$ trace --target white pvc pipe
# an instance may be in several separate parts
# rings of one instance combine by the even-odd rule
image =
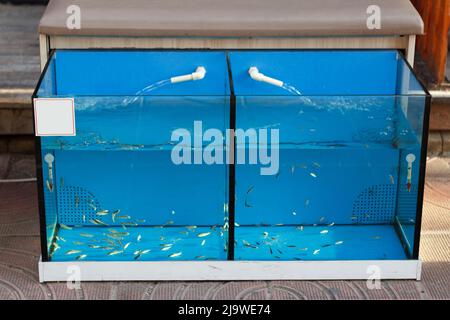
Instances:
[[[267,83],[276,86],[281,87],[284,85],[283,81],[273,78],[266,76],[263,74],[259,72],[258,68],[253,66],[254,67],[250,67],[248,71],[251,78],[256,81],[266,82]]]
[[[200,80],[204,78],[206,74],[206,70],[204,67],[200,66],[198,67],[197,67],[196,71],[190,74],[183,75],[170,78],[171,83],[176,83],[188,81],[193,81]]]

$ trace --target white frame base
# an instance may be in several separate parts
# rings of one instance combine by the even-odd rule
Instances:
[[[39,282],[50,282],[74,280],[87,281],[155,281],[165,280],[174,281],[189,281],[194,280],[201,281],[234,280],[345,280],[390,279],[411,279],[420,280],[421,270],[421,260],[365,260],[363,261],[153,261],[99,262],[95,261],[57,262],[39,262]],[[374,272],[379,271],[377,276]]]

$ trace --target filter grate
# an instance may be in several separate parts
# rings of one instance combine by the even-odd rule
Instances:
[[[395,213],[396,191],[396,184],[381,184],[379,185],[374,185],[366,189],[358,195],[353,205],[353,209],[352,222],[360,224],[381,224],[392,223]]]
[[[68,225],[86,225],[90,219],[94,219],[96,213],[95,208],[100,208],[100,203],[91,192],[81,187],[73,186],[65,186],[58,188],[58,222]]]

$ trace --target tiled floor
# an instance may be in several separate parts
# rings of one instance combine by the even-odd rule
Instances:
[[[80,290],[69,290],[65,283],[56,283],[38,284],[37,264],[39,253],[39,233],[36,197],[36,186],[34,182],[18,183],[0,182],[0,299],[450,299],[450,159],[435,158],[428,161],[428,166],[425,207],[422,234],[421,257],[424,261],[422,281],[383,281],[380,290],[369,290],[364,281],[252,281],[230,282],[121,282],[83,283]],[[20,156],[0,155],[0,178],[9,178],[14,179],[33,176],[33,159],[29,156]]]

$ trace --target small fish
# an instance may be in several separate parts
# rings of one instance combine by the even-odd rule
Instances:
[[[344,241],[337,241],[336,240],[335,245],[340,245],[344,243]]]
[[[319,233],[322,234],[326,234],[330,231],[329,230],[325,230],[327,229],[323,230]]]
[[[393,176],[391,175],[389,175],[390,182],[391,184],[395,184],[395,181]]]
[[[303,231],[304,230],[304,226],[299,226],[295,228],[298,230]]]
[[[147,250],[143,250],[139,253],[143,254],[146,254],[150,252],[152,250],[149,249],[145,249]]]
[[[82,242],[76,241],[71,242],[75,245],[84,245],[84,243]]]
[[[110,234],[123,237],[129,236],[131,234],[128,232],[119,232],[117,231]]]
[[[205,237],[210,235],[212,233],[210,232],[204,232],[206,233],[201,233],[196,236],[198,237]]]
[[[371,238],[377,240],[381,239],[381,236],[374,236]]]
[[[99,247],[99,249],[106,250],[106,251],[110,251],[114,249],[114,247],[112,246],[102,246],[104,247]]]
[[[80,200],[77,194],[75,197],[75,206],[78,207],[80,202]]]
[[[188,226],[186,227],[188,230],[192,230],[191,231],[196,229],[198,227],[196,226]]]
[[[88,247],[93,249],[97,249],[101,247],[98,245],[89,244]]]
[[[171,243],[167,243],[165,244],[160,244],[161,247],[170,247],[174,245]]]
[[[205,256],[201,255],[200,256],[196,256],[195,259],[202,259],[207,258]]]
[[[293,245],[287,245],[288,248],[294,248],[297,246]]]
[[[96,215],[103,216],[104,216],[109,214],[109,210],[99,210],[101,211],[97,211],[96,214]]]
[[[305,201],[305,207],[309,206],[310,201],[308,199],[306,200]]]
[[[223,208],[225,213],[229,212],[228,211],[228,203],[224,203],[224,208]]]
[[[321,166],[319,163],[315,162],[313,162],[313,165],[318,168],[322,167]]]
[[[82,255],[76,257],[76,260],[82,260],[86,258],[88,256],[86,254],[82,254]]]
[[[131,219],[131,216],[127,215],[123,215],[119,216],[116,216],[117,219]]]
[[[79,235],[83,237],[89,238],[93,238],[94,236],[94,235],[87,233],[80,233]]]
[[[108,225],[100,220],[93,218],[95,219],[91,219],[90,222],[96,225],[101,225],[106,226]]]
[[[112,251],[107,254],[109,256],[117,255],[118,254],[123,253],[123,251],[121,250],[114,250],[116,251]]]
[[[317,178],[317,175],[315,173],[311,172],[310,175],[315,178]]]
[[[171,246],[167,246],[162,248],[161,247],[161,251],[167,251],[171,249],[173,247]]]
[[[172,220],[170,220],[165,224],[169,225],[174,224],[174,221]]]
[[[294,211],[293,210],[292,215],[296,216],[298,214]]]
[[[239,227],[240,225],[240,224],[236,222],[234,223],[235,227]]]
[[[72,230],[73,228],[68,226],[64,224],[60,224],[60,228],[64,229],[65,230]]]
[[[172,210],[171,213],[173,215],[177,214],[176,213],[175,210]]]
[[[252,192],[254,187],[252,186],[250,186],[247,191],[247,193],[246,191],[247,195],[251,193]]]
[[[174,253],[170,255],[169,254],[169,258],[173,258],[178,257],[182,255],[182,252],[176,252],[178,253]]]
[[[204,246],[206,242],[205,238],[203,241],[202,239],[201,246]]]
[[[326,219],[325,217],[320,217],[319,223],[323,223]]]
[[[328,225],[330,227],[331,227],[335,225],[335,222],[333,222]]]
[[[267,232],[263,232],[263,235],[264,237],[268,237],[269,233]]]
[[[48,180],[46,180],[46,185],[47,189],[51,192],[53,192],[53,184]]]
[[[62,176],[60,179],[60,186],[63,187],[64,187],[64,179]]]
[[[80,253],[82,252],[79,250],[70,250],[68,251],[64,254],[69,255]]]
[[[138,226],[138,224],[134,222],[121,222],[120,224],[123,226],[127,227],[128,226],[134,227]]]
[[[137,242],[140,242],[142,237],[140,234],[137,236]]]
[[[275,224],[275,226],[284,226],[284,224],[282,223],[279,223]]]
[[[111,215],[112,221],[115,222],[116,217],[120,212],[120,210],[118,209],[114,211],[111,213]]]
[[[299,248],[300,251],[308,251],[308,248],[306,247],[302,248]]]
[[[126,250],[131,244],[131,242],[126,243],[123,247],[123,250]]]
[[[252,207],[252,205],[248,203],[248,201],[249,200],[245,199],[245,204],[244,202],[245,207]]]
[[[314,249],[313,255],[317,255],[320,251],[320,249],[316,249],[315,251]]]
[[[63,242],[66,242],[65,238],[59,236],[55,236],[56,240]]]

